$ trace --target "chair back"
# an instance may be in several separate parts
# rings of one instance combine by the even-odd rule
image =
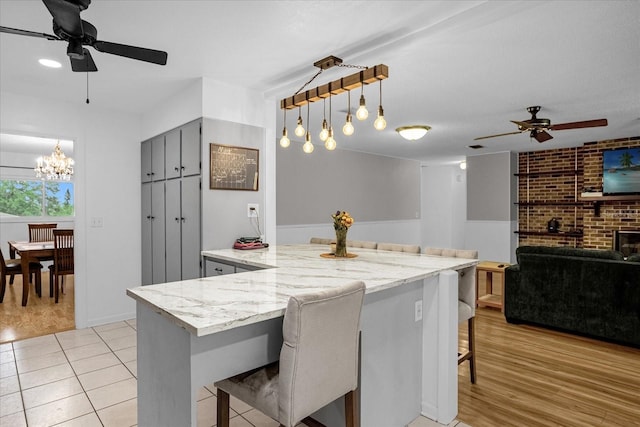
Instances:
[[[365,287],[363,282],[355,281],[343,287],[290,297],[284,318],[283,331],[284,342],[280,354],[279,381],[279,405],[280,423],[294,426],[303,419],[336,399],[357,388],[358,376],[358,359],[360,316],[364,297]]]
[[[74,270],[74,229],[53,229],[54,247],[54,266],[56,274],[72,274]]]
[[[54,241],[53,229],[57,228],[57,224],[53,223],[37,223],[33,224],[28,224],[29,232],[29,241],[31,242]]]
[[[420,253],[420,245],[409,245],[390,243],[377,243],[377,249],[380,250],[392,251],[409,253],[418,254]]]
[[[5,273],[6,275],[7,268],[4,256],[1,249],[0,250],[0,273],[4,275]]]
[[[329,238],[311,237],[310,240],[310,244],[321,244],[328,245],[330,244],[332,240]]]
[[[377,249],[377,242],[367,241],[349,240],[346,241],[347,247],[363,248],[368,249]]]

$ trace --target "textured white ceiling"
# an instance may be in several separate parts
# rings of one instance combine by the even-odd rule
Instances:
[[[428,163],[460,161],[464,156],[503,151],[524,151],[575,146],[590,141],[640,135],[640,1],[159,1],[95,0],[81,16],[98,28],[98,39],[168,51],[169,59],[164,67],[91,51],[100,72],[90,74],[91,104],[139,114],[201,77],[262,91],[276,102],[298,90],[318,70],[311,64],[327,55],[336,55],[349,64],[365,65],[388,64],[391,76],[383,82],[383,104],[388,125],[381,133],[372,129],[378,97],[377,85],[364,88],[370,112],[369,122],[355,124],[356,132],[351,138],[341,135],[347,94],[334,97],[332,114],[338,147],[421,160]],[[0,90],[58,99],[81,104],[85,102],[86,74],[70,72],[64,43],[8,34],[0,34]],[[608,127],[551,132],[555,138],[540,145],[526,133],[481,141],[484,150],[467,149],[475,137],[518,130],[509,120],[528,120],[527,106],[542,105],[540,116],[557,123],[608,118]],[[39,0],[0,1],[0,25],[51,34],[51,16]],[[393,129],[406,124],[428,124],[434,129],[417,142],[404,141]],[[322,102],[311,105],[311,130],[315,142],[322,117]],[[334,68],[323,73],[310,87],[350,74],[353,70]],[[63,69],[49,71],[36,63],[42,56],[62,61]],[[297,114],[287,114],[291,137]],[[294,138],[292,149],[300,149],[300,138]],[[278,113],[278,132],[283,127]],[[359,93],[351,99],[356,105]]]

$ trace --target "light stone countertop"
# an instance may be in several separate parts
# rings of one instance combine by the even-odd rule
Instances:
[[[241,250],[227,249],[202,251],[203,256],[233,263],[239,266],[245,265],[265,269],[255,271],[145,286],[127,289],[127,294],[138,302],[145,304],[196,336],[202,336],[282,316],[290,296],[339,286],[354,280],[363,280],[366,286],[366,293],[371,293],[417,281],[450,269],[457,270],[476,265],[479,260],[432,256],[356,248],[349,248],[349,252],[359,255],[355,258],[341,259],[329,259],[319,256],[330,251],[326,245],[308,244],[304,245],[282,245],[256,250]]]

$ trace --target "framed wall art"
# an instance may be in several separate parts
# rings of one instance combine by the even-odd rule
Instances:
[[[259,179],[259,150],[250,148],[222,145],[210,143],[210,189],[233,190],[258,191]]]

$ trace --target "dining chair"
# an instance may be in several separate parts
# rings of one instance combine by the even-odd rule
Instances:
[[[57,224],[53,223],[32,223],[28,224],[29,234],[29,241],[32,242],[53,241],[53,230],[57,228]]]
[[[363,248],[370,249],[377,249],[377,242],[365,241],[351,240],[347,240],[347,247]]]
[[[50,297],[55,293],[55,303],[58,303],[61,283],[65,275],[74,274],[74,229],[54,229],[53,233],[54,249],[53,264],[49,266],[50,274],[49,280],[50,282]]]
[[[476,296],[476,275],[470,267],[459,271],[458,300],[458,317],[459,323],[467,322],[468,330],[468,345],[467,350],[458,354],[458,365],[468,360],[470,371],[470,380],[473,385],[476,381],[475,344],[475,318]],[[425,248],[423,253],[427,255],[473,259],[478,259],[478,250],[470,250],[439,248]]]
[[[0,280],[0,303],[4,302],[3,301],[6,289],[6,276],[10,275],[21,274],[21,259],[16,259],[10,258],[5,260],[3,253],[0,248],[0,270],[1,275]],[[29,267],[29,272],[35,276],[35,287],[37,295],[41,298],[41,271],[43,267],[39,262],[30,262]]]
[[[328,238],[312,237],[311,236],[309,244],[319,244],[328,245],[331,243],[332,239]]]
[[[346,426],[358,426],[357,399],[360,318],[366,285],[359,280],[340,287],[290,297],[284,316],[283,329],[283,342],[279,361],[217,382],[217,427],[229,427],[229,396],[232,395],[264,413],[285,427],[293,427],[316,411],[344,395]]]
[[[379,250],[392,251],[409,253],[418,254],[420,253],[420,246],[418,245],[394,244],[396,243],[378,243],[377,248]]]

